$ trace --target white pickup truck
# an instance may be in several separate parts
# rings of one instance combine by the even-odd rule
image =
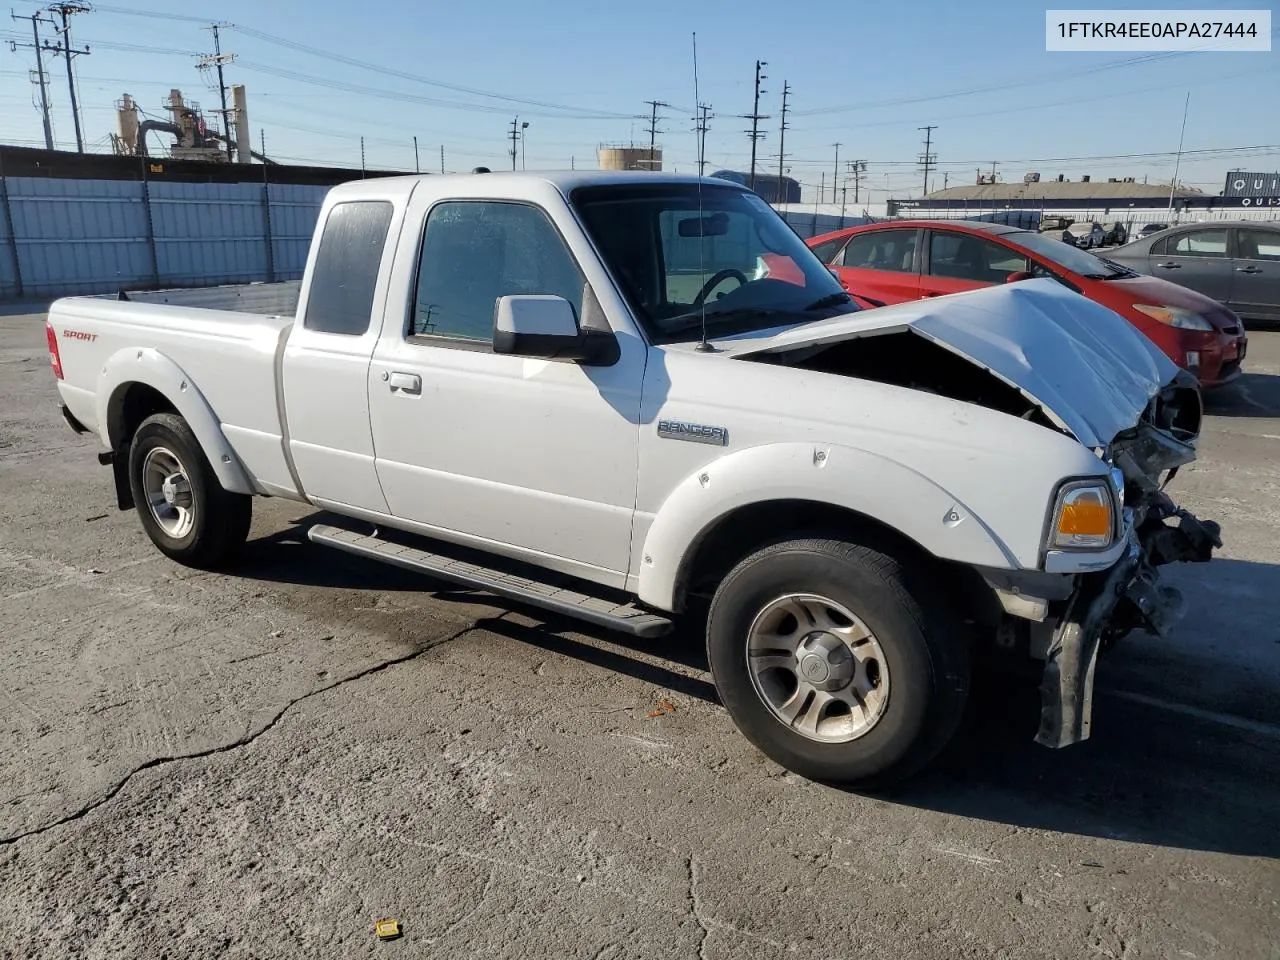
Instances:
[[[668,630],[678,615],[705,614],[707,652],[717,691],[742,733],[777,762],[814,780],[868,786],[906,777],[934,757],[954,732],[967,696],[971,656],[985,644],[1044,661],[1039,742],[1060,747],[1087,738],[1096,653],[1130,629],[1165,630],[1180,598],[1155,577],[1160,563],[1209,560],[1219,529],[1177,508],[1162,490],[1172,470],[1194,459],[1202,412],[1196,385],[1119,316],[1050,280],[1030,280],[929,301],[864,311],[761,198],[729,182],[658,174],[494,174],[482,169],[469,175],[390,178],[340,185],[327,196],[290,317],[83,296],[56,301],[48,317],[48,346],[68,424],[101,437],[122,510],[136,505],[145,532],[168,557],[197,567],[228,566],[247,536],[253,496],[288,497],[326,510],[310,540],[645,638]]]

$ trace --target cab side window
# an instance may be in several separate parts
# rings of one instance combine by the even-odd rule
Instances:
[[[496,300],[507,295],[555,295],[567,299],[580,319],[585,281],[572,255],[545,212],[528,204],[500,201],[450,201],[433,206],[426,222],[420,254],[414,304],[409,334],[470,343],[491,343]]]
[[[356,201],[337,204],[330,211],[322,233],[310,282],[310,288],[303,324],[304,328],[324,333],[361,336],[369,329],[376,285],[394,206],[387,201]]]

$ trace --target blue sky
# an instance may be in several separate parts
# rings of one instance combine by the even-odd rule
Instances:
[[[213,49],[203,20],[230,22],[222,46],[240,58],[226,69],[228,81],[246,84],[255,145],[264,129],[269,156],[359,166],[362,134],[369,167],[414,168],[412,136],[417,135],[423,169],[438,169],[441,144],[448,170],[508,166],[506,133],[513,116],[529,121],[524,159],[531,168],[593,167],[599,142],[647,141],[648,100],[667,101],[659,127],[669,169],[694,169],[692,32],[698,32],[700,99],[714,108],[707,144],[709,170],[747,167],[750,147],[746,135],[755,59],[767,60],[760,165],[777,171],[777,117],[783,81],[793,88],[785,165],[806,186],[834,176],[837,140],[841,161],[866,159],[873,199],[920,194],[921,125],[936,124],[937,185],[973,182],[978,163],[1011,180],[1034,168],[1045,177],[1172,176],[1185,95],[1192,94],[1180,180],[1217,193],[1227,169],[1273,170],[1280,166],[1280,53],[1201,53],[1153,58],[1135,53],[1049,53],[1044,50],[1044,6],[1016,0],[822,4],[654,0],[638,5],[562,0],[554,6],[524,2],[363,4],[292,0],[117,0],[73,20],[73,39],[94,52],[75,61],[88,142],[103,151],[114,125],[113,103],[127,91],[152,115],[162,116],[161,99],[175,86],[207,108],[217,106],[190,54]],[[0,52],[0,140],[40,145],[43,137],[26,72],[36,64],[30,50],[7,51]],[[58,145],[74,146],[62,61],[48,61]],[[380,67],[372,71],[270,40],[264,34]],[[30,23],[0,21],[0,39],[30,39]],[[1206,9],[1215,4],[1165,2],[1159,8]],[[14,12],[31,14],[40,4],[13,0]],[[1129,8],[1156,5],[1095,3],[1079,6]],[[1160,154],[1151,158],[1118,159],[1124,154]],[[1269,150],[1220,152],[1259,145]]]

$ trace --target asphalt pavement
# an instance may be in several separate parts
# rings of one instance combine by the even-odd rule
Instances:
[[[96,439],[73,435],[59,417],[40,316],[9,312],[0,326],[0,958],[402,957],[675,958],[1280,958],[1280,338],[1280,333],[1255,333],[1240,386],[1212,399],[1200,458],[1170,488],[1193,511],[1222,522],[1226,547],[1212,564],[1177,570],[1191,609],[1170,640],[1133,636],[1100,663],[1092,741],[1060,752],[1034,746],[1035,688],[991,676],[980,682],[960,737],[937,770],[891,795],[861,795],[809,784],[766,760],[740,737],[715,699],[695,626],[655,644],[628,641],[308,544],[304,530],[320,516],[304,505],[259,500],[244,565],[229,576],[175,566],[151,547],[133,514],[115,511],[109,471],[96,463]],[[385,916],[402,922],[401,939],[378,943],[372,925]]]

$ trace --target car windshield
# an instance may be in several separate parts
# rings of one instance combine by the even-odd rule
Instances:
[[[1121,277],[1132,276],[1131,272],[1115,264],[1111,264],[1092,254],[1047,235],[1026,231],[1004,234],[1005,239],[1029,250],[1034,254],[1074,273],[1096,279],[1116,279]]]
[[[700,339],[704,312],[708,336],[721,336],[807,322],[859,309],[829,271],[773,209],[756,194],[734,187],[689,183],[586,187],[575,190],[570,200],[653,343],[666,343]]]

